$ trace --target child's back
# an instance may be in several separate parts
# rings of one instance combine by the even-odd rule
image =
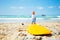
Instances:
[[[35,25],[36,21],[36,18],[34,10],[32,13],[32,25],[34,23]]]

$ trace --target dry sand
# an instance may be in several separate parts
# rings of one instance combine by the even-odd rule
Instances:
[[[28,26],[28,24],[29,24],[31,23],[27,23],[23,22],[25,23],[0,23],[0,40],[60,40],[60,22],[38,22],[38,24],[46,27],[47,28],[51,30],[52,34],[53,35],[49,37],[47,36],[34,36],[28,33],[26,30]]]

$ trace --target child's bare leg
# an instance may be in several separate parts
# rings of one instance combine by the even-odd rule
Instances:
[[[32,23],[33,25],[33,22]]]
[[[32,24],[36,24],[36,22],[32,22]]]
[[[36,24],[36,22],[33,23]]]

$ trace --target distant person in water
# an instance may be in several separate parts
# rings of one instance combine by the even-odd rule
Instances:
[[[36,24],[36,18],[34,10],[32,13],[32,24]]]

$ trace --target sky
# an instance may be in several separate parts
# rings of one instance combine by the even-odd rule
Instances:
[[[0,0],[0,15],[24,15],[28,16],[32,14],[32,13],[34,10],[37,16],[44,14],[48,16],[60,16],[60,0]]]

